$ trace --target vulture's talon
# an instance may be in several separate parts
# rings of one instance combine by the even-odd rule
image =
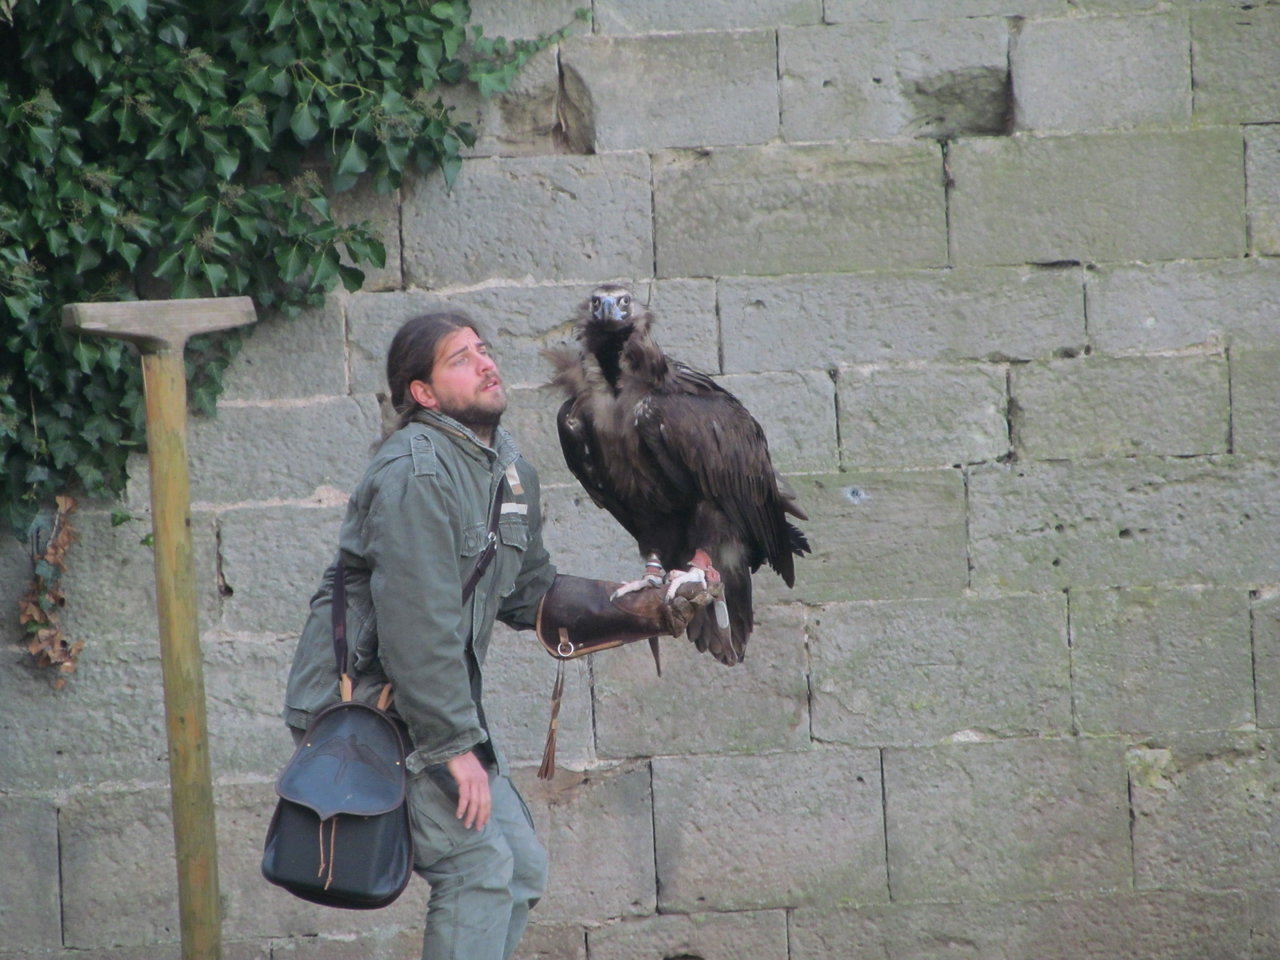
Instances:
[[[610,596],[610,601],[615,601],[625,595],[651,587],[660,587],[664,584],[660,577],[650,575],[636,580],[621,584]]]
[[[667,597],[668,601],[675,597],[678,588],[686,583],[707,584],[707,578],[706,571],[695,566],[686,571],[675,570],[668,573],[667,586]]]

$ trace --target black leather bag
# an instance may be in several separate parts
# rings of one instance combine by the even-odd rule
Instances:
[[[378,708],[355,701],[342,701],[319,713],[276,782],[279,799],[267,836],[262,863],[264,878],[304,899],[329,906],[357,909],[380,908],[393,902],[405,888],[412,874],[413,852],[407,808],[402,740],[393,720]]]
[[[406,797],[404,743],[396,721],[384,711],[390,699],[390,687],[384,688],[378,707],[352,700],[345,633],[345,569],[339,560],[334,581],[333,610],[335,656],[338,666],[342,700],[317,714],[275,784],[279,798],[267,835],[261,867],[265,879],[310,902],[351,909],[373,909],[389,905],[404,891],[413,870],[413,850]]]

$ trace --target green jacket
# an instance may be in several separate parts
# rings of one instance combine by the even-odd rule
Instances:
[[[386,680],[394,684],[394,711],[408,727],[412,749],[406,764],[411,773],[477,748],[505,768],[503,757],[490,742],[483,706],[483,667],[495,618],[519,630],[533,627],[539,599],[550,587],[556,572],[542,543],[539,488],[536,473],[501,427],[495,431],[495,450],[484,446],[469,429],[441,414],[421,410],[411,423],[384,441],[349,501],[338,545],[347,570],[347,638],[352,651],[357,698],[371,698]],[[332,641],[330,602],[334,569],[331,565],[312,601],[288,680],[284,715],[288,725],[305,728],[318,711],[339,699]],[[491,505],[499,484],[505,484],[496,555],[465,606],[461,601],[462,586],[484,544]]]

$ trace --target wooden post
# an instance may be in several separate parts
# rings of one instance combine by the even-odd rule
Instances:
[[[63,307],[63,327],[77,332],[130,340],[142,353],[154,536],[154,553],[170,772],[183,960],[221,960],[221,919],[214,814],[201,649],[199,644],[186,440],[187,402],[183,349],[189,336],[252,323],[256,318],[251,299],[242,297],[179,300],[73,304]]]

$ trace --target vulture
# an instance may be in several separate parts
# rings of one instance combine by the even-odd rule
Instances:
[[[653,317],[623,285],[603,284],[577,310],[575,333],[579,345],[544,352],[554,370],[551,382],[567,394],[556,419],[566,464],[597,505],[609,512],[631,534],[646,562],[646,577],[619,588],[619,593],[649,583],[669,583],[671,591],[688,577],[722,585],[723,599],[697,612],[686,634],[697,648],[729,666],[742,661],[753,624],[751,575],[766,561],[790,588],[795,583],[794,558],[810,551],[806,536],[784,516],[808,519],[789,486],[772,466],[764,431],[737,398],[706,375],[664,354],[652,336]]]

